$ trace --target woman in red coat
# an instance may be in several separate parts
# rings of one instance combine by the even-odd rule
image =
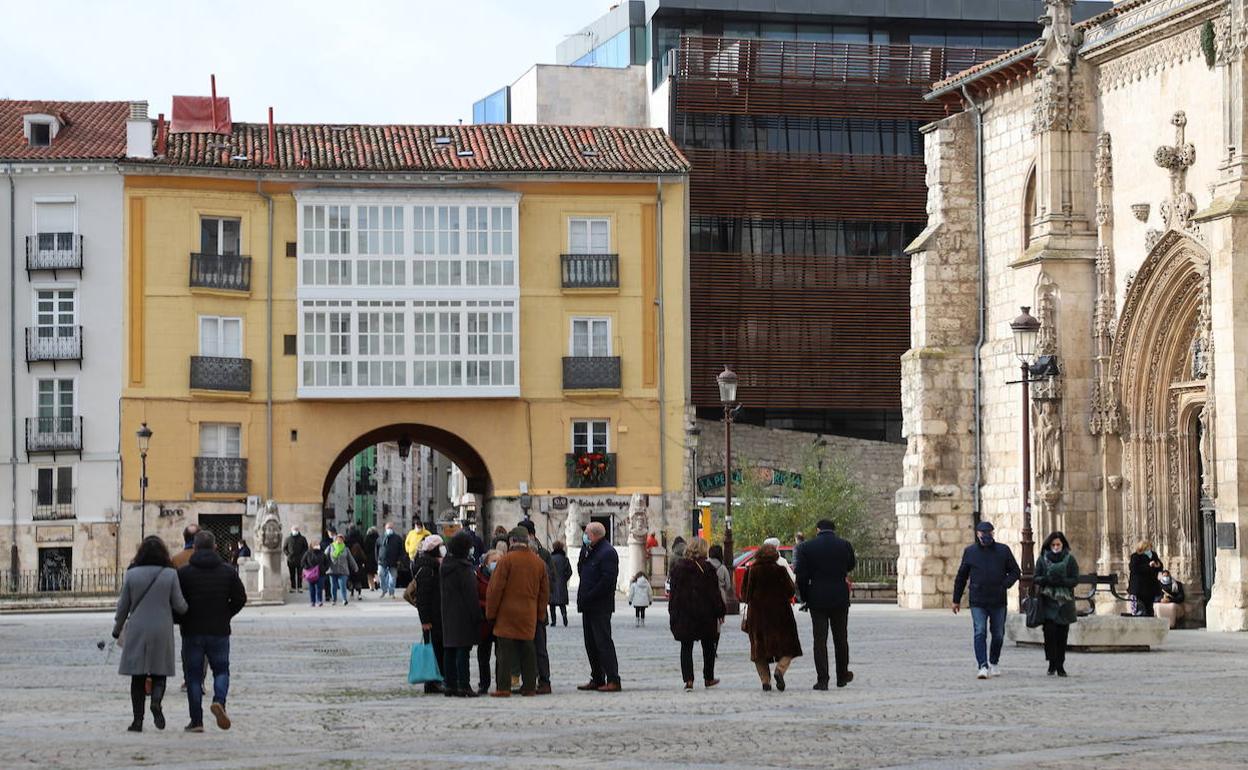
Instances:
[[[669,618],[671,631],[675,639],[681,643],[681,666],[685,689],[690,690],[694,687],[693,648],[694,642],[700,642],[702,648],[704,685],[709,689],[720,682],[713,675],[720,626],[726,613],[724,602],[719,589],[717,571],[707,562],[708,544],[703,538],[694,538],[686,547],[683,557],[673,564],[670,574]]]
[[[795,589],[787,569],[779,563],[779,551],[772,545],[762,545],[743,579],[742,596],[748,607],[743,626],[750,638],[751,659],[755,664],[764,691],[770,691],[772,678],[769,663],[776,662],[774,676],[776,688],[783,692],[785,688],[784,675],[795,657],[801,656],[802,652],[791,602]]]

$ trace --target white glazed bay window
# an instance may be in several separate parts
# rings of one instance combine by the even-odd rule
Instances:
[[[301,397],[370,398],[506,397],[519,395],[517,224],[519,195],[495,191],[382,192],[374,190],[327,190],[298,192],[299,232],[299,393]]]

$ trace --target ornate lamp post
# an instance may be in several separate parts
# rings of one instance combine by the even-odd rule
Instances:
[[[141,524],[141,539],[146,537],[146,491],[148,484],[146,465],[147,456],[153,432],[144,421],[136,433],[141,461],[140,494],[141,498],[140,510]]]
[[[733,418],[736,404],[736,396],[738,376],[728,366],[716,377],[724,410],[725,438],[725,533],[723,547],[725,564],[731,571],[733,562],[732,507],[732,446],[731,442]]]
[[[1022,313],[1010,323],[1014,343],[1015,353],[1021,364],[1022,406],[1022,497],[1023,511],[1020,543],[1021,549],[1020,579],[1019,584],[1020,600],[1028,594],[1034,572],[1034,543],[1031,525],[1031,478],[1030,399],[1030,373],[1032,360],[1035,355],[1036,343],[1041,322],[1031,315],[1029,306],[1022,306]]]

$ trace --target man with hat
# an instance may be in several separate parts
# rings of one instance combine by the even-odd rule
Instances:
[[[969,602],[973,621],[973,646],[978,669],[977,678],[984,679],[999,675],[998,665],[1003,643],[1007,604],[1007,591],[1019,580],[1020,570],[1009,546],[994,541],[992,524],[983,520],[975,526],[976,542],[966,547],[955,581],[952,603],[952,612],[959,613],[962,596],[969,578],[970,586]],[[986,644],[989,627],[991,631],[991,647]]]

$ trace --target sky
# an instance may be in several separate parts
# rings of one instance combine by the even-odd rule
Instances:
[[[558,42],[606,12],[610,0],[337,0],[58,0],[54,2],[0,0],[0,98],[66,100],[148,100],[151,117],[170,112],[171,95],[209,95],[211,74],[216,74],[218,95],[230,97],[232,118],[241,122],[265,122],[271,105],[277,122],[374,123],[471,123],[472,102],[514,81],[534,63],[553,63]]]

